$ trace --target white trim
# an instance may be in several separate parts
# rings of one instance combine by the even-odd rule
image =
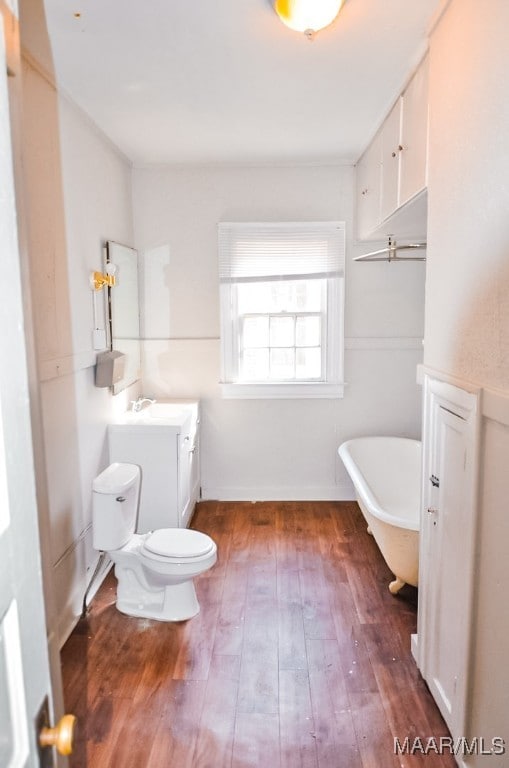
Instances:
[[[425,375],[456,388],[472,394],[481,395],[481,413],[483,417],[488,418],[505,426],[509,426],[509,392],[505,392],[500,390],[484,387],[479,383],[469,380],[465,380],[430,367],[423,365],[417,365],[417,383],[422,384]]]
[[[461,390],[478,395],[482,388],[482,385],[471,380],[463,379],[438,369],[423,364],[418,366],[418,377],[423,381],[425,375],[437,381],[446,383]]]
[[[423,342],[421,337],[345,337],[345,350],[369,351],[384,350],[412,350],[423,351]]]
[[[39,364],[39,380],[42,382],[51,380],[60,377],[72,374],[81,370],[94,366],[96,363],[97,352],[93,351],[83,352],[40,361]]]
[[[304,487],[300,488],[295,486],[285,487],[213,487],[202,486],[201,500],[244,501],[355,501],[355,492],[352,484],[345,483],[340,485],[320,487]]]
[[[264,383],[253,384],[233,383],[224,383],[220,384],[223,399],[297,399],[318,398],[335,399],[344,397],[344,383],[313,382]]]
[[[509,426],[509,393],[504,393],[499,391],[487,389],[483,389],[481,405],[483,417],[487,418],[505,426]]]

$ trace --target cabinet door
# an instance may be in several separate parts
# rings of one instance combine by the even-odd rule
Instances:
[[[401,123],[402,97],[400,97],[389,114],[382,128],[382,182],[381,205],[381,217],[382,221],[395,211],[398,206],[399,198],[399,192],[400,166],[399,157],[401,149]]]
[[[409,84],[403,95],[401,139],[402,150],[400,154],[400,184],[399,205],[402,205],[427,186],[427,155],[428,133],[428,58],[426,58]]]
[[[191,468],[192,452],[191,438],[188,429],[186,432],[180,436],[178,462],[178,504],[179,516],[178,527],[186,527],[191,514]]]
[[[454,738],[464,735],[467,706],[474,556],[476,495],[476,458],[477,452],[475,406],[475,396],[461,390],[463,405],[458,406],[431,385],[428,389],[425,410],[423,501],[423,514],[421,527],[419,617],[418,636],[420,669]]]
[[[381,180],[381,134],[379,132],[360,160],[357,166],[357,230],[359,239],[366,239],[380,222]]]

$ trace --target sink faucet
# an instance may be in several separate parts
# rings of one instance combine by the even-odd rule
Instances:
[[[136,401],[131,401],[131,408],[132,412],[138,412],[141,410],[144,403],[148,402],[152,404],[156,402],[156,400],[151,398],[139,395]]]

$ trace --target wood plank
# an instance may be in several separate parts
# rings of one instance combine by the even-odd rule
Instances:
[[[279,674],[280,730],[280,744],[281,764],[282,768],[317,768],[316,735],[310,696],[309,679],[307,670],[280,670]]]
[[[340,754],[347,768],[363,768],[354,728],[349,696],[344,678],[339,647],[336,640],[307,639],[307,644],[311,698],[315,726],[316,744],[319,766],[330,768]]]
[[[202,768],[226,768],[230,766],[232,759],[240,665],[240,656],[213,655],[212,659],[202,712],[199,731],[194,754],[193,765]]]
[[[336,630],[329,600],[328,583],[325,579],[321,568],[317,567],[313,569],[300,569],[299,574],[299,580],[302,599],[304,626],[306,637],[320,638],[323,639],[336,639]]]
[[[286,670],[307,669],[307,658],[302,599],[300,590],[299,571],[282,569],[278,568],[277,575],[278,617],[278,628],[279,670]]]
[[[151,768],[168,768],[171,764],[181,768],[194,768],[194,753],[200,731],[200,723],[204,702],[207,682],[199,680],[173,680],[171,694],[158,722],[158,726],[150,743],[142,759],[137,762],[125,762],[128,768],[140,767],[145,765]],[[125,742],[133,744],[132,736]],[[126,754],[126,760],[131,761],[131,757]],[[119,761],[117,765],[123,767],[124,763]]]
[[[182,639],[173,674],[173,679],[202,680],[207,680],[215,639],[215,634],[220,610],[223,585],[223,580],[220,578],[196,579],[196,588],[199,605],[207,607],[205,611],[201,606],[199,614],[183,624]]]
[[[240,655],[242,650],[247,594],[247,584],[249,572],[249,567],[247,563],[233,561],[229,563],[223,587],[221,603],[215,635],[214,653],[224,655]]]
[[[278,714],[244,713],[238,713],[236,720],[233,751],[232,768],[260,768],[260,766],[268,765],[272,768],[280,768],[279,723],[279,718]]]

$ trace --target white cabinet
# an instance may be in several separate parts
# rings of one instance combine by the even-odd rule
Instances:
[[[360,239],[367,238],[380,222],[381,182],[381,133],[378,133],[357,165],[357,226]]]
[[[372,142],[357,164],[357,227],[359,239],[377,239],[388,234],[406,237],[423,236],[426,229],[426,205],[423,196],[427,183],[428,105],[428,58],[426,57],[404,91],[395,104]]]
[[[150,416],[151,406],[139,415],[126,413],[126,418],[108,427],[109,452],[110,461],[134,463],[141,467],[142,482],[137,532],[142,533],[159,528],[188,526],[200,491],[199,458],[199,403],[192,401],[173,402],[169,406],[176,409],[172,416],[160,415]],[[164,404],[159,400],[156,406],[162,409],[153,413],[165,414]]]
[[[395,211],[399,204],[401,140],[401,126],[403,97],[400,97],[392,109],[385,121],[382,128],[382,178],[381,205],[380,212],[382,221]]]
[[[473,564],[475,556],[477,462],[478,436],[477,396],[426,376],[423,448],[423,506],[421,522],[418,635],[417,661],[421,671],[454,738],[465,735],[466,717],[468,702],[473,593]]]
[[[402,98],[401,135],[399,155],[400,167],[400,176],[398,206],[402,206],[427,186],[428,125],[428,57],[421,65],[407,87]]]

